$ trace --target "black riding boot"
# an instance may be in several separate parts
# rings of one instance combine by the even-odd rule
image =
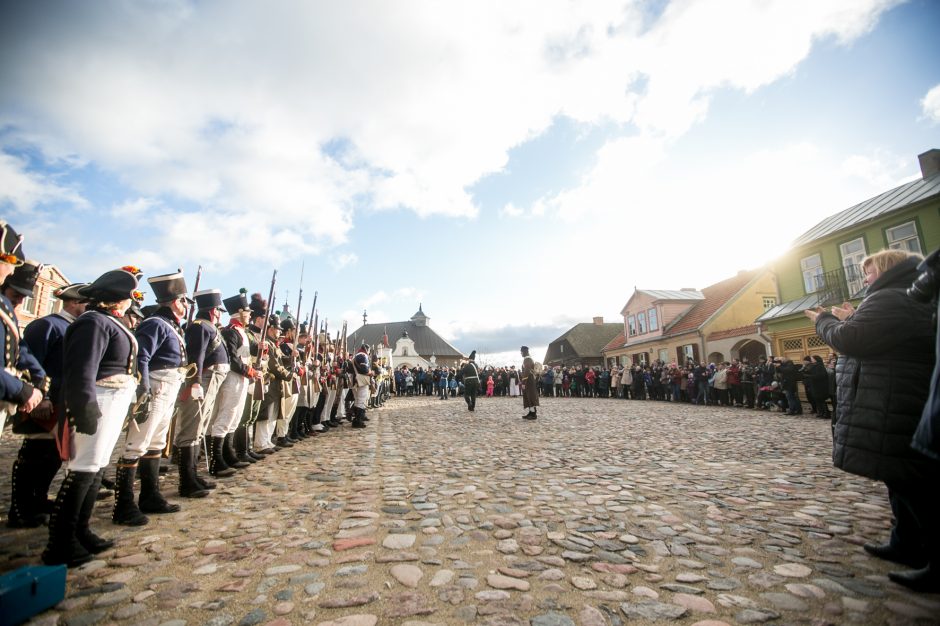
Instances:
[[[170,504],[162,495],[159,485],[160,450],[149,450],[146,456],[140,459],[138,467],[141,482],[139,502],[139,507],[142,512],[156,514],[174,513],[180,511],[180,505]]]
[[[232,436],[237,460],[249,464],[257,463],[257,459],[249,455],[249,449],[248,432],[246,426],[240,426],[235,431]]]
[[[95,479],[85,496],[81,509],[76,531],[76,538],[85,549],[92,554],[97,554],[106,551],[114,546],[114,541],[105,539],[94,533],[90,528],[90,520],[97,498],[97,493],[100,487],[104,471],[103,469],[96,474]]]
[[[120,458],[117,463],[115,500],[112,515],[112,522],[120,525],[137,526],[146,525],[149,520],[140,510],[137,505],[134,492],[134,484],[135,476],[138,465],[138,459],[130,459]]]
[[[209,437],[209,471],[210,475],[219,478],[232,476],[236,473],[235,469],[228,466],[223,457],[223,449],[224,439],[221,437]]]
[[[354,412],[354,416],[352,420],[352,428],[366,428],[365,417],[365,409],[357,407],[352,407],[352,411]]]
[[[179,492],[179,496],[193,498],[201,498],[207,496],[208,492],[197,479],[195,468],[195,460],[198,451],[195,446],[178,447]]]
[[[48,565],[64,564],[70,567],[77,567],[93,559],[92,555],[78,540],[76,534],[80,522],[88,522],[82,519],[85,500],[91,488],[96,481],[97,473],[69,471],[66,476],[58,492],[49,524],[49,541],[42,555],[43,562]]]
[[[241,469],[249,466],[252,463],[240,460],[235,450],[233,442],[234,438],[234,433],[229,433],[223,438],[222,455],[223,459],[228,466],[235,469]]]
[[[35,528],[46,522],[48,518],[36,505],[37,478],[35,450],[31,442],[36,440],[24,439],[13,465],[12,474],[11,504],[8,514],[7,527],[12,528]]]
[[[201,460],[201,455],[206,454],[204,458],[208,458],[208,450],[209,446],[201,444],[201,445],[196,446],[196,451],[193,460],[193,469],[196,481],[206,490],[211,490],[216,488],[216,483],[201,475],[198,472]]]

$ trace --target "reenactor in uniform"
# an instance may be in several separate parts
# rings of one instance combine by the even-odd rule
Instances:
[[[280,411],[282,395],[282,383],[292,380],[293,374],[283,366],[280,360],[277,342],[280,332],[280,320],[275,316],[271,316],[267,328],[267,335],[261,349],[267,352],[268,357],[266,379],[268,383],[267,390],[261,403],[259,414],[255,427],[255,447],[258,454],[268,455],[281,448],[273,444],[271,440]]]
[[[180,495],[186,497],[204,497],[206,490],[215,487],[214,483],[205,480],[197,473],[197,463],[200,444],[211,416],[218,391],[229,370],[229,359],[217,326],[221,308],[221,292],[216,289],[200,290],[193,295],[198,309],[196,319],[185,328],[184,335],[189,364],[193,374],[185,380],[181,396],[181,405],[175,440],[179,453]],[[221,440],[213,442],[214,446],[209,450],[209,472],[214,475],[213,459],[221,457]]]
[[[41,557],[46,565],[63,564],[72,567],[90,561],[96,553],[109,549],[114,543],[95,535],[89,525],[104,467],[108,465],[137,389],[137,340],[121,320],[129,307],[138,284],[137,268],[123,268],[107,272],[77,293],[91,301],[86,311],[67,328],[65,339],[63,394],[66,410],[58,419],[58,433],[63,449],[69,450],[66,475],[58,492],[49,524],[49,542]]]
[[[62,465],[54,434],[57,414],[62,412],[62,398],[64,339],[67,326],[84,312],[87,301],[76,292],[86,283],[77,283],[55,290],[53,294],[62,304],[62,310],[35,320],[26,327],[22,340],[45,371],[49,385],[47,396],[31,413],[17,413],[13,423],[13,432],[25,436],[13,466],[11,504],[6,526],[13,528],[36,527],[46,522],[52,506],[47,497],[50,484]]]
[[[231,318],[229,323],[221,332],[223,341],[228,352],[230,369],[220,389],[215,405],[215,411],[210,428],[211,440],[222,439],[221,450],[221,458],[214,458],[216,475],[224,476],[246,467],[256,461],[239,459],[233,444],[234,433],[243,414],[249,387],[259,375],[251,364],[250,342],[246,329],[251,313],[246,295],[247,291],[243,289],[235,296],[225,299],[223,303]]]
[[[254,293],[249,303],[249,322],[245,330],[249,341],[249,349],[252,365],[258,374],[248,391],[248,396],[239,426],[235,432],[234,438],[237,456],[240,461],[249,462],[257,462],[265,457],[252,449],[250,438],[260,411],[261,401],[265,391],[265,378],[267,367],[267,358],[265,354],[259,354],[259,348],[262,344],[262,326],[267,313],[267,302],[263,300],[260,293]]]
[[[180,506],[166,502],[159,488],[159,469],[162,452],[165,447],[177,398],[186,374],[187,355],[181,322],[186,316],[189,302],[185,280],[181,272],[152,277],[148,279],[158,305],[157,309],[134,330],[139,347],[138,364],[140,379],[137,393],[140,404],[128,427],[122,454],[118,461],[115,483],[115,500],[111,520],[116,524],[134,526],[145,525],[149,521],[145,513],[158,514],[179,512]],[[139,504],[135,502],[134,485],[136,472],[141,477]]]
[[[476,352],[475,350],[470,353],[468,361],[462,368],[461,372],[464,385],[464,395],[469,411],[473,412],[475,409],[476,399],[480,389],[480,380],[479,371],[475,362]]]
[[[353,358],[347,360],[348,367],[351,371],[352,391],[354,395],[352,428],[365,428],[367,419],[366,414],[366,406],[371,392],[372,374],[368,352],[369,350],[367,344],[362,344]]]
[[[539,405],[538,384],[538,374],[536,370],[535,362],[529,354],[529,347],[523,346],[519,349],[523,359],[521,371],[522,392],[524,408],[528,411],[522,419],[533,420],[537,419],[537,409]]]
[[[276,423],[276,446],[282,447],[292,447],[298,440],[290,436],[292,421],[298,401],[297,366],[294,351],[295,334],[297,329],[292,318],[286,317],[281,322],[281,339],[278,346],[281,363],[291,374],[289,379],[281,382],[281,394],[279,418]]]
[[[3,362],[0,371],[0,434],[7,418],[18,409],[28,413],[37,407],[43,398],[43,392],[33,385],[21,379],[19,372],[26,369],[27,362],[34,361],[26,347],[21,348],[19,327],[12,303],[4,295],[0,294],[0,344],[2,348]],[[0,282],[5,281],[25,260],[21,247],[22,239],[10,225],[0,219]]]

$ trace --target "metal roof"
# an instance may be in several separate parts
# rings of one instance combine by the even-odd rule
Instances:
[[[755,322],[764,322],[798,313],[810,308],[816,307],[819,303],[821,294],[818,292],[803,297],[799,299],[780,304],[768,310],[755,320]]]
[[[940,173],[926,178],[922,178],[902,185],[826,218],[794,241],[792,247],[799,247],[822,238],[920,202],[940,195]]]
[[[405,331],[414,342],[415,349],[422,357],[428,358],[432,355],[438,356],[466,358],[464,354],[444,339],[428,326],[418,325],[411,321],[370,324],[364,325],[349,334],[348,345],[353,350],[362,343],[381,346],[383,342],[383,335],[387,333],[390,346],[394,349],[396,343]]]
[[[703,300],[705,296],[703,293],[697,290],[658,290],[638,289],[637,292],[647,295],[657,300]]]

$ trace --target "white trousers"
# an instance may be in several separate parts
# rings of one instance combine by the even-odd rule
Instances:
[[[360,408],[365,409],[370,396],[370,386],[362,386],[354,388],[354,406]]]
[[[520,389],[516,381],[510,378],[509,389],[509,394],[512,398],[520,395]]]
[[[149,450],[165,448],[170,425],[178,393],[183,381],[184,373],[176,368],[149,372],[151,399],[146,420],[139,424],[133,421],[129,425],[124,447],[123,456],[128,459],[139,458]]]
[[[97,403],[102,414],[98,420],[96,433],[92,435],[78,433],[72,428],[70,458],[65,467],[70,471],[95,472],[108,465],[118,439],[122,430],[127,413],[136,392],[136,383],[132,380],[123,387],[117,388],[96,386]]]
[[[254,444],[253,446],[255,450],[263,450],[272,447],[271,437],[274,432],[275,424],[274,420],[256,421],[254,428]]]
[[[249,379],[234,371],[229,371],[220,388],[215,400],[214,413],[209,429],[210,437],[224,437],[236,429],[244,411],[244,406],[247,396],[249,384]]]
[[[330,416],[335,399],[336,395],[336,390],[332,389],[328,389],[325,404],[324,402],[323,412],[321,416],[321,422],[331,420]]]

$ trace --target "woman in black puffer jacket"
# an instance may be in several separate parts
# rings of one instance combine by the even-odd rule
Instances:
[[[857,309],[834,307],[832,314],[821,310],[805,312],[815,322],[817,334],[840,355],[836,368],[837,392],[833,450],[834,465],[848,472],[885,482],[895,519],[888,544],[866,544],[865,549],[875,556],[914,567],[915,571],[889,574],[892,580],[919,591],[940,591],[940,500],[933,491],[940,478],[940,463],[915,451],[910,445],[927,397],[935,357],[934,350],[935,329],[930,305],[914,302],[905,292],[917,275],[919,256],[896,250],[884,250],[865,259],[862,265],[869,291]]]

